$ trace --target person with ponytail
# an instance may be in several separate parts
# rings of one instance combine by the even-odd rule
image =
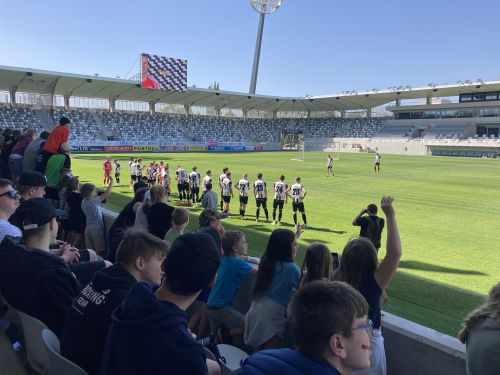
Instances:
[[[385,214],[387,227],[386,254],[385,258],[378,265],[377,251],[372,242],[367,238],[361,237],[349,241],[344,248],[340,262],[340,266],[334,276],[335,280],[346,282],[362,293],[369,305],[368,319],[372,321],[374,330],[373,335],[370,339],[370,347],[372,352],[370,369],[353,372],[353,375],[387,375],[384,341],[381,330],[381,313],[380,302],[384,291],[388,286],[398,267],[402,253],[402,245],[396,221],[395,212],[392,204],[394,199],[390,196],[384,196],[381,200],[381,207]]]
[[[286,308],[293,294],[299,285],[300,273],[299,267],[293,262],[297,252],[297,241],[301,233],[302,228],[300,225],[295,233],[287,229],[277,229],[272,232],[259,266],[255,287],[253,293],[253,299],[250,308],[245,317],[245,327],[244,340],[246,344],[257,348],[257,350],[277,348],[283,347],[284,336],[286,321]]]
[[[496,375],[500,374],[500,282],[491,288],[486,304],[471,312],[465,320],[465,326],[460,332],[458,337],[462,343],[466,344],[466,355],[467,371],[468,375]]]

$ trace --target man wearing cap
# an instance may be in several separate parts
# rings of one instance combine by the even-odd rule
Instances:
[[[220,373],[220,368],[217,363],[206,359],[203,348],[193,337],[187,328],[188,319],[185,310],[189,307],[204,288],[213,283],[220,261],[220,257],[215,244],[209,235],[202,233],[188,233],[180,236],[175,240],[169,253],[163,264],[165,274],[161,286],[155,291],[148,283],[135,283],[126,298],[112,314],[113,323],[108,335],[102,361],[101,372],[108,374],[155,374],[160,373],[183,374],[213,374]]]
[[[15,308],[40,320],[59,337],[61,333],[64,320],[73,300],[81,290],[81,285],[62,259],[49,253],[49,247],[55,240],[58,228],[55,211],[50,202],[43,198],[33,198],[24,203],[20,212],[20,217],[22,224],[22,234],[26,246],[16,244],[14,240],[8,237],[3,240],[0,246],[0,285],[2,285],[2,293],[6,300]]]
[[[42,172],[44,172],[48,161],[51,156],[59,151],[62,144],[68,142],[69,134],[70,121],[66,116],[61,117],[59,122],[59,126],[53,129],[47,140],[43,148],[43,153]]]
[[[47,180],[46,197],[53,200],[58,201],[59,197],[58,195],[58,191],[61,185],[62,176],[68,172],[71,168],[71,160],[69,155],[71,151],[70,145],[67,143],[63,143],[60,147],[59,152],[52,155],[49,159],[47,163],[45,173]]]
[[[2,241],[5,236],[17,237],[15,238],[21,237],[21,231],[15,226],[11,224],[8,220],[11,215],[15,212],[19,205],[19,195],[17,191],[13,188],[11,181],[6,179],[0,178],[0,241]]]

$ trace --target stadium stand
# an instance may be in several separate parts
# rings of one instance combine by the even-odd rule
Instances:
[[[352,119],[330,118],[296,119],[246,119],[189,115],[182,115],[117,112],[112,112],[101,110],[69,109],[55,108],[53,116],[56,121],[63,115],[69,117],[72,122],[71,141],[111,140],[176,141],[190,141],[194,142],[223,141],[240,142],[244,141],[259,142],[280,142],[281,130],[303,130],[309,138],[324,138],[337,136],[350,137],[373,137],[382,127],[384,122],[380,119]],[[28,126],[32,126],[39,130],[45,128],[32,107],[15,107],[1,106],[0,111],[0,127],[20,128]]]

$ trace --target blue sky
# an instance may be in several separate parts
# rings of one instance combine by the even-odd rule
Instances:
[[[348,90],[380,89],[400,85],[425,86],[429,83],[452,83],[460,80],[491,79],[500,77],[500,28],[498,24],[500,2],[492,0],[419,0],[385,0],[379,1],[357,0],[284,0],[282,8],[266,18],[257,87],[257,94],[289,96],[321,95]],[[125,75],[141,52],[188,59],[188,84],[206,88],[212,81],[218,81],[222,90],[248,92],[259,16],[245,0],[146,0],[138,1],[90,0],[82,1],[28,0],[22,1],[0,0],[0,65],[7,65],[112,77]],[[134,72],[139,72],[139,64],[135,64]]]

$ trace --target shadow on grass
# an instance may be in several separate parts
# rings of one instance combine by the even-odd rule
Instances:
[[[482,272],[470,270],[460,269],[445,267],[423,262],[417,261],[411,261],[401,260],[399,266],[399,268],[413,269],[418,270],[433,272],[440,273],[448,273],[470,275],[488,275]]]

